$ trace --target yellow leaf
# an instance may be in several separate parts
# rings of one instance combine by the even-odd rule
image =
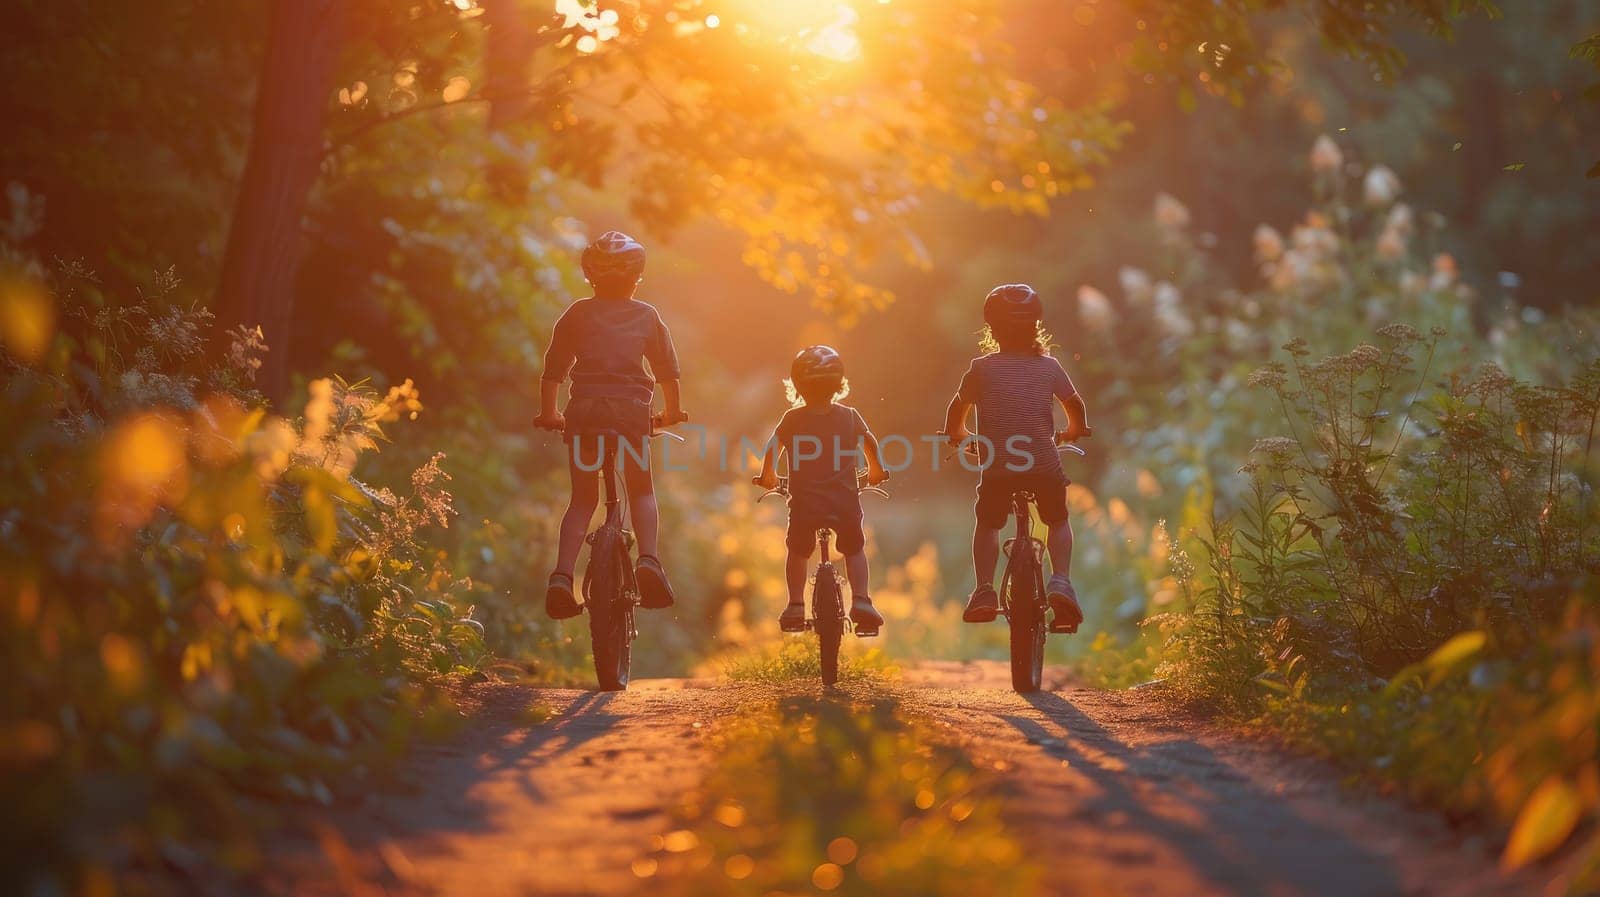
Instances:
[[[1561,845],[1577,825],[1582,810],[1577,792],[1564,780],[1552,777],[1539,786],[1521,809],[1501,859],[1502,866],[1507,869],[1515,869],[1546,856]]]
[[[1432,670],[1450,669],[1478,653],[1486,644],[1486,634],[1481,631],[1467,631],[1454,636],[1430,655],[1425,662],[1425,666]]]

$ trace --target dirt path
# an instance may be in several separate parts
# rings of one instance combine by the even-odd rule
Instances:
[[[1432,815],[1342,788],[1328,767],[1188,722],[1175,722],[1145,695],[1062,687],[1026,698],[1009,691],[1001,664],[924,664],[892,686],[907,712],[927,718],[1006,780],[1006,820],[1035,855],[1054,867],[1046,881],[1051,894],[1270,897],[1507,897],[1539,894],[1541,883],[1500,876],[1481,838],[1458,835]],[[752,693],[728,684],[656,679],[619,695],[506,687],[488,696],[480,721],[452,746],[427,750],[407,770],[415,791],[377,796],[334,814],[298,843],[285,845],[266,889],[279,894],[608,895],[650,892],[632,870],[670,828],[672,812],[715,760],[706,736]],[[553,712],[549,721],[529,726],[524,710],[537,702]]]
[[[668,826],[667,813],[698,784],[710,759],[704,740],[713,722],[734,710],[737,690],[686,680],[644,680],[622,693],[507,687],[486,694],[473,726],[451,745],[426,749],[409,763],[404,775],[416,790],[374,796],[331,815],[301,839],[283,846],[283,858],[263,886],[268,893],[306,895],[416,894],[503,897],[534,895],[613,895],[633,892],[640,885],[630,866]],[[551,714],[543,723],[529,720],[530,707]]]
[[[1057,858],[1056,893],[1254,897],[1531,897],[1544,890],[1542,881],[1501,876],[1482,836],[1456,834],[1438,817],[1340,784],[1337,772],[1321,762],[1292,756],[1193,721],[1175,720],[1158,703],[1136,692],[1110,692],[1046,683],[1055,689],[1025,697],[1008,690],[1008,672],[1001,664],[925,664],[907,674],[907,708],[943,724],[980,764],[1000,769],[1011,785],[1007,819],[1040,856]]]

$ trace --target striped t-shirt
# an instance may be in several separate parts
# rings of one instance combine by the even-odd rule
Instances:
[[[978,434],[994,446],[994,456],[986,474],[1002,475],[1021,472],[1016,469],[1027,464],[1027,460],[1007,448],[1012,437],[1025,437],[1014,446],[1034,459],[1031,472],[1060,474],[1062,470],[1054,439],[1053,402],[1076,396],[1076,390],[1064,368],[1053,356],[1002,351],[975,358],[960,382],[959,398],[976,406],[978,413]]]

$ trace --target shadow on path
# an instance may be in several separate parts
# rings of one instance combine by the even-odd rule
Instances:
[[[1390,858],[1352,841],[1333,826],[1306,817],[1286,800],[1283,787],[1265,788],[1196,741],[1177,737],[1133,748],[1059,694],[1039,693],[1023,696],[1038,714],[995,714],[1053,757],[1064,760],[1072,775],[1060,802],[1043,793],[1022,796],[1023,811],[1037,814],[1030,827],[1055,826],[1063,833],[1073,830],[1071,849],[1087,863],[1132,866],[1181,863],[1189,873],[1156,877],[1175,886],[1188,877],[1201,893],[1224,893],[1241,897],[1391,897],[1407,893]],[[1135,874],[1128,884],[1148,876]]]

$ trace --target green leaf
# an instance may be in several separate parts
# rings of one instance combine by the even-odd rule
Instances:
[[[1525,162],[1512,162],[1503,167],[1503,171],[1508,172],[1513,172],[1522,170],[1526,164]]]
[[[1581,800],[1575,789],[1561,778],[1551,777],[1538,787],[1521,809],[1501,859],[1502,866],[1507,869],[1515,869],[1546,856],[1560,846],[1577,826],[1581,813]]]

